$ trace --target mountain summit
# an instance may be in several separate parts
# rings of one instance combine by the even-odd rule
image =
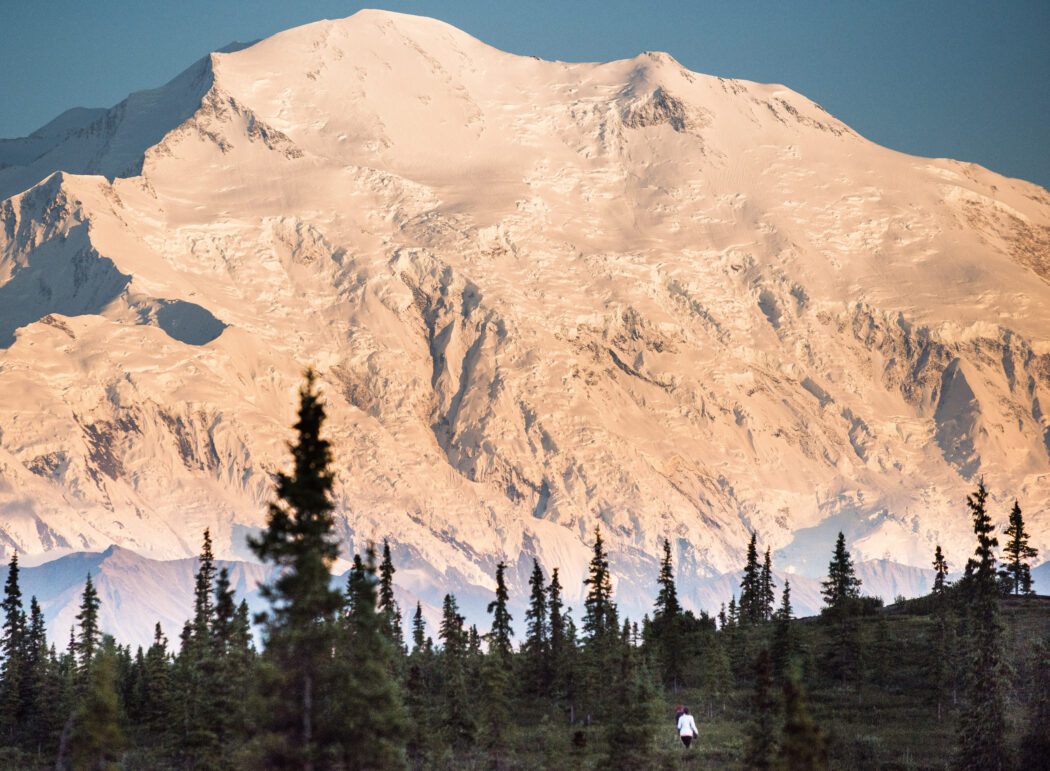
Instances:
[[[660,52],[603,64],[550,62],[502,53],[439,21],[364,10],[352,17],[294,28],[240,50],[211,54],[158,90],[136,93],[109,110],[72,110],[28,138],[0,141],[0,541],[5,552],[60,553],[119,545],[154,558],[191,556],[208,526],[221,556],[245,558],[244,536],[262,524],[273,471],[285,466],[297,385],[307,364],[320,370],[339,470],[337,504],[347,552],[374,538],[391,538],[407,589],[486,587],[501,556],[522,583],[534,555],[577,590],[595,525],[603,528],[623,602],[634,617],[650,602],[659,543],[671,538],[687,603],[700,603],[698,578],[736,569],[753,530],[781,569],[819,576],[841,529],[859,558],[926,567],[938,542],[957,568],[971,551],[963,497],[983,475],[1003,517],[1015,495],[1044,554],[1050,545],[1050,193],[970,164],[908,156],[877,146],[787,87],[697,75]]]

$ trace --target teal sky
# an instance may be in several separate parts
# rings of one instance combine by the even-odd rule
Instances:
[[[389,2],[377,7],[438,17],[503,50],[565,60],[604,60],[629,57],[643,50],[666,50],[692,71],[785,84],[813,99],[873,141],[905,152],[974,161],[1001,173],[1050,186],[1050,3],[1045,0],[989,2],[925,0],[747,2],[576,0]],[[174,3],[137,0],[50,0],[43,2],[5,1],[0,6],[0,136],[23,136],[72,106],[111,106],[133,91],[162,84],[203,54],[233,41],[254,40],[309,21],[350,15],[363,5],[335,0],[256,0],[180,0]]]

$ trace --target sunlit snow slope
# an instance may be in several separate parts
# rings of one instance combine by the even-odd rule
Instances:
[[[297,386],[308,363],[320,370],[339,469],[337,503],[347,552],[384,535],[397,544],[403,585],[490,586],[494,562],[506,556],[519,583],[535,555],[577,591],[595,524],[607,535],[623,601],[635,616],[650,601],[659,541],[672,539],[689,601],[704,601],[700,579],[738,568],[751,529],[773,548],[777,568],[819,576],[841,528],[858,558],[927,567],[936,542],[958,568],[972,548],[963,496],[984,475],[1000,521],[1016,496],[1045,555],[1050,539],[1050,193],[969,164],[904,156],[871,143],[787,87],[700,76],[660,52],[603,64],[566,64],[504,54],[439,21],[367,10],[350,18],[292,29],[239,51],[213,54],[158,90],[133,95],[111,110],[72,110],[31,137],[0,142],[0,549],[37,554],[123,547],[158,559],[191,556],[208,526],[223,557],[245,559],[244,535],[262,524],[273,470],[285,464]]]

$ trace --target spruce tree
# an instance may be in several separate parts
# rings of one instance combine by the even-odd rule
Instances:
[[[655,605],[654,620],[658,618],[676,618],[681,611],[676,588],[671,547],[669,540],[665,538],[663,542],[663,553],[658,580],[659,591]]]
[[[675,581],[671,548],[669,540],[664,538],[663,547],[663,556],[658,577],[659,588],[650,629],[657,652],[660,666],[660,674],[663,682],[676,692],[683,678],[683,661],[682,616]]]
[[[513,650],[512,640],[514,632],[511,626],[512,619],[508,608],[509,596],[505,580],[506,564],[501,560],[497,565],[495,577],[496,581],[496,595],[494,600],[488,604],[487,610],[493,617],[491,630],[486,636],[489,647],[489,654],[497,657],[502,665],[509,669]]]
[[[828,579],[822,582],[822,593],[826,604],[822,612],[834,621],[831,628],[832,642],[825,657],[831,675],[842,682],[859,685],[863,670],[863,639],[856,615],[858,605],[860,581],[856,576],[850,553],[846,550],[844,534],[840,532],[837,537],[835,549],[828,571]]]
[[[728,705],[729,698],[733,685],[733,675],[730,657],[726,647],[727,639],[725,630],[711,634],[705,647],[705,654],[701,661],[701,683],[703,690],[707,696],[706,700],[709,707],[709,717],[714,717],[714,709],[716,704],[723,713]]]
[[[26,619],[22,600],[17,553],[13,553],[10,563],[4,591],[2,607],[4,618],[0,650],[3,660],[0,670],[0,736],[3,740],[2,744],[14,745],[18,740],[22,721],[22,697],[27,667],[26,656]]]
[[[80,671],[86,673],[90,666],[102,638],[99,623],[99,617],[100,601],[90,574],[88,574],[82,596],[80,610],[76,617],[80,630],[76,644],[76,649],[79,657]]]
[[[18,660],[24,651],[24,644],[26,632],[26,621],[20,585],[20,571],[17,552],[12,555],[5,584],[2,608],[4,616],[2,638],[0,638],[0,653],[3,657],[5,671],[10,663]]]
[[[171,675],[171,663],[166,640],[160,623],[156,623],[154,633],[154,640],[144,657],[140,701],[140,712],[138,718],[146,730],[146,734],[151,737],[154,748],[163,754],[168,748],[167,738],[171,731],[171,722],[173,718],[173,697]]]
[[[988,492],[982,480],[974,494],[967,496],[967,503],[973,523],[974,532],[977,537],[977,545],[974,556],[967,561],[967,592],[977,598],[987,598],[996,584],[996,566],[995,549],[998,545],[998,540],[993,536],[994,526],[987,512],[987,504]]]
[[[333,481],[330,444],[321,434],[326,411],[316,390],[316,375],[309,369],[300,397],[295,444],[290,447],[294,462],[293,474],[277,473],[276,481],[277,502],[270,504],[265,531],[248,541],[256,556],[278,568],[277,578],[260,589],[263,597],[271,602],[271,611],[261,615],[266,637],[267,689],[271,696],[266,718],[269,723],[268,762],[278,764],[295,762],[310,770],[339,745],[339,738],[331,726],[332,715],[325,701],[346,685],[332,682],[331,654],[336,636],[335,618],[343,603],[339,592],[330,587],[330,569],[338,554],[331,500]]]
[[[34,716],[32,726],[28,739],[29,749],[54,757],[58,735],[67,716],[72,710],[73,687],[71,674],[67,680],[67,672],[63,662],[65,657],[59,657],[55,645],[51,644],[46,652],[45,662],[42,668],[43,682],[41,687],[34,689],[33,695],[34,707]]]
[[[343,615],[344,627],[349,628],[348,620],[354,612],[354,605],[360,593],[360,588],[367,580],[364,562],[359,553],[355,554],[352,559],[351,569],[347,572],[347,582],[344,594],[344,602]]]
[[[589,564],[588,576],[583,582],[588,588],[585,600],[585,608],[583,620],[583,628],[586,642],[593,646],[606,646],[609,638],[615,638],[619,631],[616,609],[612,599],[612,587],[608,559],[599,527],[596,527],[592,558]]]
[[[933,589],[933,593],[938,596],[943,596],[947,588],[947,582],[948,566],[946,561],[942,552],[941,545],[937,544],[935,551],[933,566],[935,573]]]
[[[762,621],[770,621],[773,617],[775,598],[775,582],[772,575],[771,558],[771,551],[768,546],[764,556],[764,560],[760,575],[761,599]]]
[[[463,748],[471,745],[475,737],[476,727],[468,694],[467,677],[468,636],[464,629],[464,618],[459,613],[455,597],[448,593],[443,600],[442,618],[439,634],[442,641],[442,649],[440,658],[441,670],[440,712],[449,743],[456,748]]]
[[[997,545],[992,522],[987,512],[987,492],[982,479],[975,494],[966,496],[977,540],[975,556],[969,560],[965,585],[967,600],[969,660],[966,667],[965,699],[957,726],[959,743],[956,766],[961,769],[995,771],[1008,765],[1004,695],[1002,686],[1005,669],[1002,650],[1002,635],[994,550]]]
[[[740,623],[745,625],[756,624],[762,620],[764,604],[761,570],[758,561],[756,534],[752,532],[748,547],[744,574],[740,584],[741,592],[738,606]]]
[[[393,577],[396,570],[394,566],[388,541],[384,538],[382,549],[382,558],[379,569],[380,580],[378,606],[383,622],[384,633],[393,645],[399,658],[404,649],[404,637],[401,625],[401,612],[395,598]]]
[[[64,768],[69,754],[69,746],[75,724],[76,714],[82,690],[79,686],[81,678],[78,666],[76,644],[76,626],[70,628],[70,635],[66,650],[58,660],[52,685],[53,692],[56,697],[51,704],[51,733],[58,741],[56,768]]]
[[[763,648],[759,653],[753,667],[754,683],[751,701],[751,719],[747,735],[745,754],[745,764],[748,769],[772,769],[777,747],[776,729],[777,709],[777,701],[773,691],[773,661],[769,651]]]
[[[232,766],[234,751],[247,729],[248,713],[247,695],[251,676],[250,629],[242,628],[248,624],[246,604],[242,612],[237,603],[227,567],[222,567],[215,581],[214,617],[212,622],[208,671],[210,676],[204,686],[209,691],[205,701],[211,724],[210,728],[216,739],[214,753],[222,767]]]
[[[511,640],[514,633],[510,625],[512,619],[507,606],[509,598],[505,581],[505,563],[501,561],[496,568],[496,598],[488,605],[487,610],[493,617],[491,629],[486,636],[489,649],[482,666],[482,696],[484,737],[494,766],[500,767],[506,750],[507,738],[506,732],[510,721],[510,701],[509,692],[513,650]]]
[[[194,613],[187,636],[178,656],[178,665],[175,671],[182,735],[177,743],[181,763],[195,768],[221,752],[220,734],[225,732],[225,715],[216,703],[216,698],[219,694],[215,686],[221,675],[221,661],[215,646],[213,633],[216,622],[216,612],[214,590],[216,568],[210,531],[206,528],[203,533],[201,551],[198,557],[194,588]]]
[[[467,650],[468,668],[473,666],[475,670],[483,655],[482,646],[482,638],[478,631],[477,626],[472,624],[467,631]],[[472,675],[477,673],[476,671],[471,671]]]
[[[571,678],[569,662],[570,656],[569,650],[570,642],[567,636],[567,623],[569,619],[563,613],[564,604],[558,569],[554,568],[551,573],[551,580],[547,588],[547,599],[549,619],[549,656],[550,678],[548,694],[553,702],[560,705],[568,695],[569,683]]]
[[[657,697],[650,672],[635,646],[631,644],[632,630],[626,621],[620,635],[616,653],[617,663],[614,674],[607,726],[608,757],[603,767],[642,771],[653,767],[653,747],[654,725],[656,721]]]
[[[408,720],[406,733],[404,737],[409,764],[414,768],[428,767],[434,763],[428,761],[434,741],[432,728],[433,700],[433,693],[429,675],[429,655],[423,647],[413,651],[409,658],[404,690],[406,711]]]
[[[426,642],[426,624],[422,612],[421,603],[417,601],[417,606],[413,618],[412,632],[413,646],[412,654],[422,653],[425,648]]]
[[[532,572],[529,579],[530,595],[529,604],[525,613],[526,627],[526,635],[522,647],[525,686],[532,696],[544,694],[550,678],[549,646],[550,642],[550,631],[547,610],[547,594],[544,574],[539,564],[538,560],[534,559]]]
[[[358,771],[401,768],[405,765],[404,740],[407,724],[399,687],[392,674],[397,653],[396,642],[390,639],[390,615],[378,611],[375,550],[369,545],[364,562],[364,579],[353,584],[352,610],[348,617],[349,639],[345,661],[348,671],[349,685],[341,692],[338,704],[342,720],[339,731],[344,748],[340,767]]]
[[[584,602],[585,606],[583,621],[585,678],[584,687],[592,710],[591,714],[600,713],[608,706],[612,688],[607,675],[617,665],[620,634],[617,611],[612,599],[612,588],[608,559],[601,536],[600,529],[596,527],[593,555],[589,565],[588,577],[584,581],[587,591]]]
[[[822,594],[825,601],[826,611],[834,615],[839,615],[850,612],[859,596],[860,581],[856,576],[854,567],[850,554],[846,549],[844,534],[839,531],[833,557],[829,565],[827,580],[822,582]]]
[[[225,659],[231,648],[234,627],[236,623],[237,607],[234,589],[231,584],[228,568],[224,567],[219,571],[215,584],[214,595],[214,610],[212,624],[209,630],[211,646],[217,659]]]
[[[1015,500],[1009,519],[1009,526],[1005,533],[1007,539],[1003,549],[1003,566],[999,571],[1002,582],[1007,592],[1016,595],[1032,595],[1032,585],[1030,561],[1038,556],[1038,550],[1029,545],[1029,535],[1026,531],[1023,516],[1018,502]]]
[[[85,675],[83,695],[73,722],[69,753],[74,768],[102,769],[115,767],[126,744],[120,724],[120,705],[117,687],[118,651],[112,638],[107,636],[92,648]]]
[[[742,627],[746,625],[742,615],[735,596],[732,596],[727,610],[726,625],[722,639],[725,651],[730,663],[732,672],[738,676],[745,676],[749,662],[745,651],[747,639]]]
[[[46,712],[47,703],[44,699],[47,691],[50,660],[46,632],[46,624],[42,610],[35,596],[30,600],[30,609],[24,649],[24,669],[21,681],[21,690],[19,711],[24,729],[22,737],[26,745],[32,749],[39,749],[47,739],[46,728],[47,723]]]
[[[208,646],[214,614],[213,588],[216,572],[212,542],[209,529],[205,529],[203,533],[203,540],[202,547],[198,560],[198,570],[195,577],[193,634],[195,640],[202,649]]]

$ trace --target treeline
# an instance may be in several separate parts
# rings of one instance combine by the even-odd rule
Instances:
[[[0,715],[3,767],[224,769],[237,768],[370,769],[425,768],[651,768],[686,751],[672,742],[671,704],[690,701],[701,727],[701,742],[715,743],[715,725],[732,725],[736,732],[710,764],[726,767],[813,769],[845,764],[832,716],[819,726],[816,712],[829,696],[859,705],[873,684],[884,690],[899,687],[936,710],[937,720],[958,725],[953,759],[958,768],[1002,769],[1049,757],[1050,661],[1045,647],[1025,666],[1026,688],[1018,690],[1004,644],[1000,605],[1003,594],[1031,594],[1030,549],[1019,507],[1013,507],[1001,569],[983,484],[968,500],[978,544],[961,581],[949,586],[945,558],[937,547],[935,593],[909,604],[909,612],[929,615],[920,643],[902,651],[891,637],[880,601],[864,597],[841,532],[823,586],[826,609],[815,622],[794,620],[787,580],[778,595],[769,548],[760,560],[756,536],[749,543],[740,591],[715,618],[685,610],[678,599],[670,542],[664,541],[653,612],[636,623],[619,615],[601,531],[596,530],[578,624],[565,604],[560,576],[533,563],[527,608],[519,622],[510,615],[504,563],[497,564],[487,629],[467,624],[452,594],[445,596],[439,627],[430,631],[418,603],[405,620],[393,593],[395,569],[387,543],[356,556],[344,589],[332,588],[330,569],[340,550],[333,532],[331,450],[321,431],[325,414],[310,373],[300,401],[292,474],[280,474],[264,532],[250,543],[258,557],[280,568],[262,591],[271,609],[260,617],[265,645],[255,650],[247,604],[236,600],[226,570],[216,570],[209,534],[205,532],[196,580],[193,615],[172,647],[158,624],[152,646],[133,652],[99,631],[99,598],[89,576],[72,636],[61,652],[47,641],[42,612],[34,597],[24,611],[17,558],[12,559],[4,594]],[[901,682],[900,657],[918,660],[921,682]],[[1020,693],[1025,721],[1012,720],[1007,697]]]

